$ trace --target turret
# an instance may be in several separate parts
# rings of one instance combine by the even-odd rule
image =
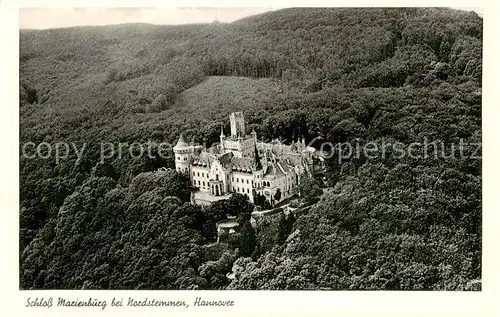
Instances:
[[[255,130],[256,129],[252,129],[252,130],[251,134],[255,142],[256,144],[257,142],[257,134]]]
[[[186,142],[182,132],[176,145],[173,149],[175,156],[175,166],[177,171],[186,173],[189,172],[190,163],[193,152],[193,146],[191,146]]]
[[[221,153],[224,153],[225,149],[224,145],[225,137],[224,132],[223,125],[221,122],[221,128],[220,141]]]

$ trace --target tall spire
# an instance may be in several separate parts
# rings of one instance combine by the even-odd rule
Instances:
[[[257,170],[258,170],[262,169],[262,165],[260,159],[260,158],[256,144],[254,150],[255,151],[254,158],[254,163]]]
[[[221,132],[220,136],[223,137],[225,137],[223,127],[223,123],[221,123]]]

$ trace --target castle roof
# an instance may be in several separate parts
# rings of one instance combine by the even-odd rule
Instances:
[[[184,148],[189,146],[187,142],[185,141],[183,133],[181,133],[177,143],[175,147],[178,148]]]
[[[254,167],[254,160],[251,158],[246,158],[232,157],[231,162],[231,167],[233,171],[251,172],[253,167]]]
[[[277,165],[279,168],[280,172],[285,173],[286,173],[290,172],[290,168],[288,164],[283,164],[280,162],[278,162]]]
[[[193,161],[193,164],[197,165],[206,166],[210,165],[215,159],[215,157],[214,155],[209,153],[209,152],[202,151]]]
[[[227,165],[231,163],[232,159],[234,158],[234,155],[231,151],[220,156],[218,159],[222,166],[226,167]]]
[[[275,172],[275,168],[274,168],[273,164],[269,164],[267,167],[266,171],[264,175],[264,177],[269,176],[274,176]]]
[[[230,152],[221,155],[208,152],[204,151],[203,151],[193,159],[193,164],[201,166],[208,166],[212,164],[215,160],[218,160],[224,168],[230,168],[232,163],[231,164],[234,154]]]

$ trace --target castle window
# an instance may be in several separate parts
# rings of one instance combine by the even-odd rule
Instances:
[[[247,193],[249,193],[249,189],[247,187]]]
[[[200,175],[200,173],[198,171],[197,174],[198,178]]]
[[[200,180],[198,180],[198,185],[201,185]]]
[[[202,173],[202,177],[205,177],[204,173]]]
[[[205,188],[205,181],[203,181],[203,185]]]
[[[187,161],[187,157],[184,157],[184,161]]]
[[[193,172],[193,176],[195,176],[195,172]]]
[[[247,178],[246,183],[249,184],[249,180]]]
[[[236,182],[239,182],[239,180],[240,179],[236,178]]]

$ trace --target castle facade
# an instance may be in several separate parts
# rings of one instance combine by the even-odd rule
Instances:
[[[208,203],[216,200],[228,198],[231,193],[240,193],[246,195],[251,202],[264,198],[273,205],[295,194],[301,179],[311,173],[315,149],[305,145],[305,140],[301,138],[298,142],[287,145],[277,140],[267,143],[259,142],[255,130],[246,135],[244,116],[242,112],[230,113],[230,135],[226,136],[221,124],[220,143],[206,149],[199,145],[187,144],[182,133],[174,149],[176,170],[189,175],[193,186],[199,189],[195,194],[195,202],[200,203]]]

